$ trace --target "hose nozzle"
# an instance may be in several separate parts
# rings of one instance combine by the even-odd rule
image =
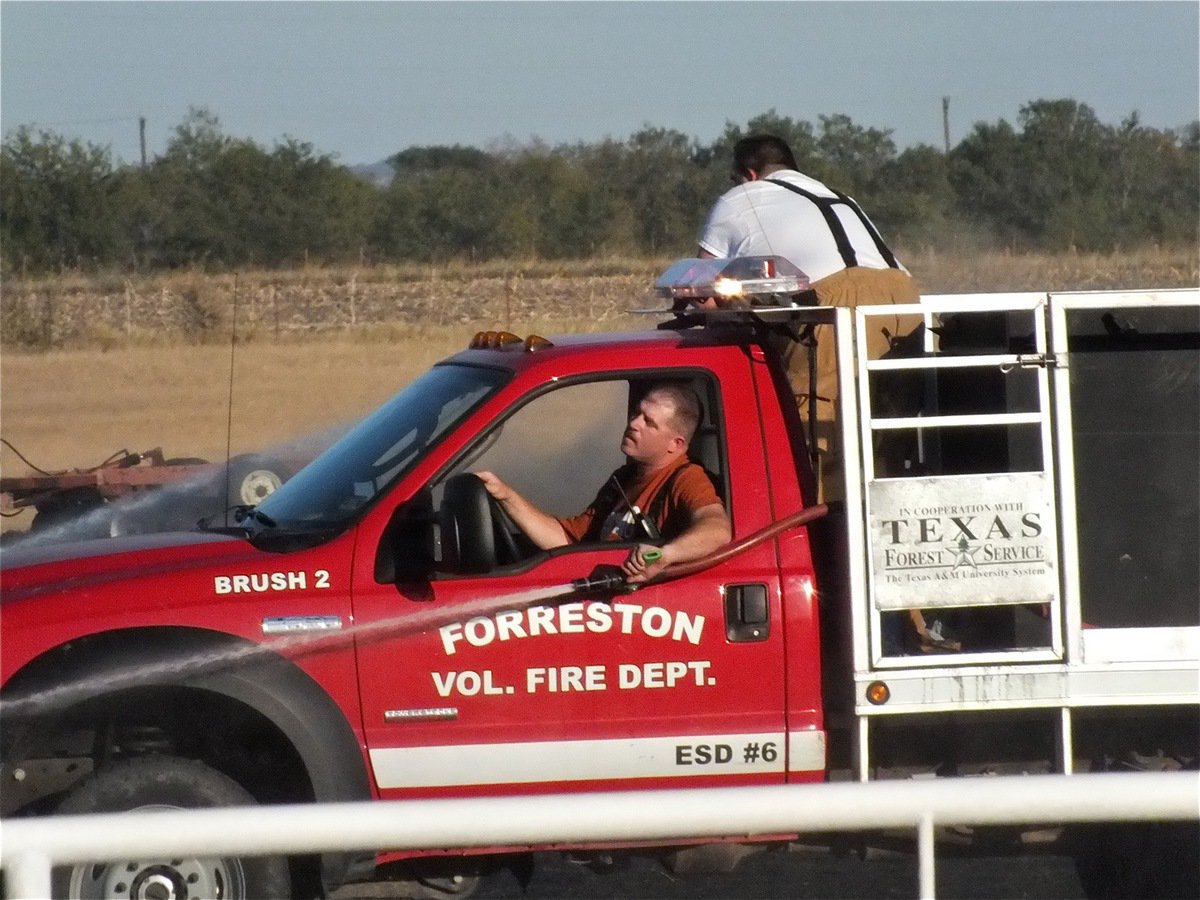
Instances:
[[[579,593],[592,593],[619,592],[626,589],[626,579],[623,573],[618,571],[596,574],[571,581],[571,589]]]
[[[619,568],[607,566],[598,566],[590,576],[573,580],[570,584],[573,591],[581,593],[596,593],[630,591],[635,590],[636,586],[627,583],[625,574]],[[660,550],[646,550],[643,556],[646,562],[653,562],[659,559],[662,554]]]

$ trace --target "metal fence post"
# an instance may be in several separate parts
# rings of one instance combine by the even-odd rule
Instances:
[[[12,900],[42,900],[51,896],[51,861],[48,855],[34,851],[26,851],[16,855],[5,863],[6,897]]]
[[[919,818],[917,831],[918,847],[918,857],[919,897],[923,900],[935,900],[936,894],[934,821],[932,813],[926,812]]]

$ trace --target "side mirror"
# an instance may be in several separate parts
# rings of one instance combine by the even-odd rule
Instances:
[[[429,578],[435,567],[435,529],[430,490],[426,487],[394,511],[377,547],[374,566],[374,580],[380,584],[396,584],[403,581],[422,581]]]
[[[440,532],[441,570],[460,574],[477,574],[490,571],[497,566],[497,554],[489,494],[482,480],[471,473],[462,473],[447,480],[444,484],[443,498],[438,513],[438,523]]]

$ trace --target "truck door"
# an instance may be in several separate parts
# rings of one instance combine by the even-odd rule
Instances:
[[[783,629],[779,621],[779,577],[772,544],[762,545],[704,572],[630,593],[573,594],[570,582],[623,561],[631,545],[575,545],[545,554],[512,533],[496,536],[497,565],[477,574],[438,576],[422,585],[361,584],[355,600],[358,622],[432,611],[441,616],[434,627],[362,643],[359,652],[364,728],[375,778],[384,796],[577,790],[781,782],[785,772]],[[432,485],[431,504],[437,509],[446,480],[459,473],[490,469],[547,512],[565,516],[583,509],[623,460],[618,448],[631,406],[659,371],[614,380],[569,382],[524,399],[506,414]],[[753,404],[724,402],[721,378],[691,369],[679,375],[696,386],[706,412],[692,452],[709,470],[732,516],[736,537],[768,524],[760,495],[735,486],[761,483],[762,460]],[[725,451],[727,433],[749,435],[732,457]]]

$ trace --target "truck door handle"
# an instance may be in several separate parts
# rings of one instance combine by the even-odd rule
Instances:
[[[766,640],[769,635],[769,611],[767,588],[766,584],[741,584],[725,586],[725,611],[727,639],[732,642],[749,642]]]

